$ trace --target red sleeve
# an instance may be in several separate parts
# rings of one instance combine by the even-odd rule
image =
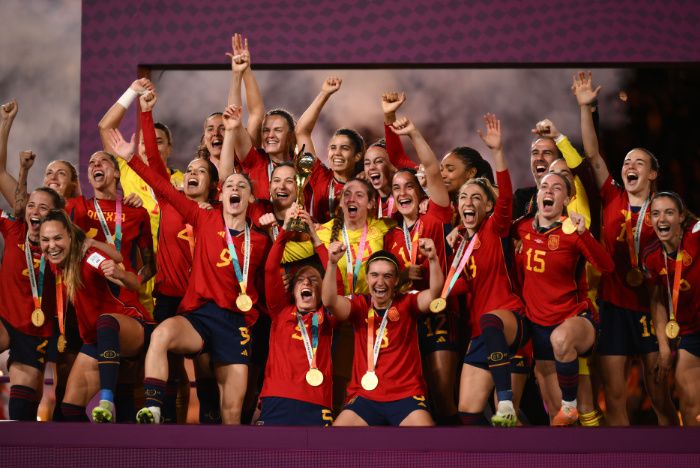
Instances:
[[[498,186],[498,196],[492,217],[493,228],[500,237],[507,237],[510,231],[512,220],[512,204],[513,194],[511,181],[508,170],[496,172],[496,178]]]
[[[391,163],[398,169],[406,168],[411,169],[415,169],[419,166],[414,161],[410,159],[406,153],[399,136],[391,130],[390,126],[385,123],[384,126],[386,145],[386,149]]]
[[[156,133],[151,111],[140,113],[140,118],[143,135],[143,138],[149,166],[157,173],[168,180],[170,180],[170,175],[161,157],[158,149]]]
[[[244,160],[240,163],[243,170],[247,173],[252,169],[258,164],[262,161],[262,156],[254,146],[251,147]]]
[[[145,209],[141,208],[139,209],[142,219],[140,225],[141,232],[137,242],[138,247],[144,249],[149,249],[153,250],[153,239],[151,229],[150,217]]]
[[[452,220],[453,213],[453,209],[451,203],[446,206],[441,206],[435,203],[431,200],[429,200],[428,205],[427,214],[437,219],[444,224],[451,224]]]
[[[603,185],[600,189],[600,193],[601,199],[604,205],[615,195],[616,191],[616,187],[612,178],[613,177],[609,175]]]
[[[285,245],[288,239],[288,233],[281,228],[279,234],[269,251],[265,265],[265,296],[268,311],[270,315],[278,313],[288,304],[289,298],[289,293],[287,292],[282,279],[282,270],[281,266]]]
[[[349,299],[350,301],[350,309],[349,320],[353,323],[359,323],[366,318],[366,314],[369,309],[369,305],[367,304],[366,299],[364,295],[359,294],[353,296]]]
[[[129,165],[154,191],[159,200],[161,200],[173,206],[183,217],[187,223],[196,226],[199,217],[200,209],[198,204],[194,201],[189,199],[183,194],[173,187],[169,180],[163,178],[147,165],[143,163],[139,157],[135,156],[129,161]]]
[[[610,273],[614,271],[615,267],[612,257],[610,255],[602,245],[597,241],[595,239],[589,231],[585,231],[583,235],[578,236],[577,243],[586,258],[596,269],[602,273]]]

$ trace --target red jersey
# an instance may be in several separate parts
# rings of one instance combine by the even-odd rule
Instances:
[[[79,331],[82,340],[88,344],[96,343],[96,323],[99,316],[103,314],[123,314],[138,319],[143,319],[143,309],[138,299],[125,298],[121,293],[119,298],[114,296],[110,287],[110,282],[105,276],[100,266],[109,256],[101,250],[94,248],[89,248],[83,257],[81,265],[81,276],[82,286],[77,289],[73,303],[75,307]]]
[[[687,335],[700,332],[700,262],[700,221],[693,226],[688,227],[684,232],[681,245],[683,256],[678,301],[675,313],[675,318],[680,327],[680,335]],[[667,263],[664,258],[664,251],[661,242],[657,240],[646,249],[643,254],[643,262],[646,272],[651,284],[658,286],[662,292],[661,299],[668,310],[669,298],[668,290],[673,288],[677,252],[669,255]]]
[[[601,198],[603,209],[603,222],[601,234],[602,239],[615,264],[615,270],[610,273],[602,273],[598,294],[599,298],[616,306],[630,310],[639,311],[649,311],[649,295],[647,290],[643,285],[635,288],[629,286],[625,279],[627,273],[632,268],[629,249],[627,241],[625,219],[630,201],[627,192],[609,177],[601,189]],[[646,246],[657,239],[651,224],[649,209],[647,209],[643,220],[639,251],[640,256]],[[631,215],[631,224],[635,231],[639,213],[633,209]],[[638,265],[641,269],[641,260]]]
[[[35,310],[25,252],[25,243],[27,231],[27,226],[24,220],[16,219],[3,210],[0,216],[0,232],[4,239],[4,253],[0,267],[0,316],[14,328],[22,333],[33,336],[47,337],[51,335],[53,330],[53,318],[56,314],[55,305],[55,279],[48,262],[45,262],[43,284],[39,284],[41,251],[40,246],[30,243],[33,265],[33,273],[38,282],[37,287],[42,289],[42,295],[41,308],[44,313],[44,324],[40,327],[34,326],[31,321],[31,313]]]
[[[582,236],[576,232],[566,235],[561,229],[559,222],[554,227],[543,232],[535,227],[533,219],[527,217],[516,224],[514,238],[522,240],[522,248],[516,259],[516,264],[521,271],[523,280],[522,291],[527,317],[534,323],[545,326],[558,325],[568,318],[575,316],[589,308],[589,303],[581,298],[578,281],[581,276],[578,264],[582,255],[600,271],[612,271],[614,267],[612,260],[602,245],[597,242],[588,230]]]
[[[332,407],[332,380],[331,349],[333,330],[337,320],[332,316],[320,308],[321,319],[318,324],[318,344],[316,352],[316,366],[322,373],[324,377],[322,384],[316,387],[309,385],[304,378],[310,367],[302,335],[297,318],[297,310],[291,293],[287,292],[283,284],[281,262],[288,235],[285,231],[281,230],[270,251],[265,265],[265,295],[271,321],[269,344],[269,354],[265,371],[265,377],[261,397],[283,397],[307,402],[327,407]],[[312,328],[313,312],[301,316],[309,338],[313,341]]]
[[[434,241],[437,255],[441,266],[445,272],[446,247],[444,225],[450,223],[452,216],[452,206],[441,207],[430,200],[426,214],[418,214],[420,223],[416,222],[408,231],[412,242],[419,224],[421,231],[418,238],[430,238]],[[409,266],[411,253],[408,247],[403,229],[403,220],[402,216],[397,216],[400,224],[389,230],[384,237],[384,249],[393,253],[405,268]],[[416,264],[421,265],[425,276],[423,280],[413,285],[412,289],[421,290],[428,288],[429,280],[429,268],[427,259],[418,251]]]
[[[151,235],[150,218],[147,211],[143,208],[138,208],[122,205],[122,235],[120,252],[123,257],[123,264],[126,270],[134,273],[138,272],[138,248],[153,249],[153,240]],[[105,234],[101,226],[95,207],[94,198],[85,199],[82,195],[68,200],[65,209],[75,224],[85,231],[87,237],[106,242]],[[102,211],[111,235],[115,237],[116,219],[116,200],[98,200],[99,207]],[[122,293],[129,297],[138,300],[138,292],[129,290],[121,287],[120,298]]]
[[[196,239],[191,273],[187,289],[179,308],[179,313],[186,313],[198,309],[208,302],[213,302],[223,309],[244,314],[247,324],[252,325],[258,318],[258,300],[259,296],[256,281],[261,279],[264,262],[270,242],[267,236],[254,230],[250,230],[250,259],[248,275],[247,293],[255,306],[248,312],[241,311],[234,303],[240,292],[240,285],[236,275],[226,240],[225,229],[221,205],[210,209],[201,209],[197,203],[176,190],[169,182],[158,175],[138,158],[132,157],[129,164],[153,189],[160,200],[173,206],[180,214],[185,222],[193,226],[193,232]],[[239,262],[242,271],[244,260],[244,234],[241,232],[232,238]]]
[[[307,198],[306,208],[313,219],[322,224],[326,223],[334,217],[335,210],[338,206],[342,192],[345,183],[335,179],[333,171],[320,162],[321,161],[317,158],[312,169],[312,173],[307,186],[311,188],[312,196]]]
[[[514,292],[507,268],[505,258],[502,239],[509,236],[511,224],[512,202],[512,186],[508,170],[497,172],[496,176],[499,189],[499,194],[492,215],[482,222],[477,233],[478,238],[474,246],[472,254],[465,267],[460,273],[460,277],[452,291],[451,295],[467,292],[467,310],[470,315],[472,338],[479,336],[481,332],[479,321],[481,316],[494,310],[503,309],[517,312],[522,311],[524,307],[522,301]]]
[[[352,377],[347,389],[348,400],[360,395],[370,400],[382,402],[394,401],[417,395],[425,395],[426,389],[422,374],[421,359],[418,345],[417,328],[417,318],[420,313],[417,303],[417,293],[396,296],[390,306],[396,308],[399,314],[399,319],[395,321],[388,320],[375,369],[378,380],[378,386],[369,392],[361,387],[361,379],[368,370],[367,351],[368,317],[371,301],[370,296],[356,295],[351,298],[350,321],[354,329],[354,352]],[[375,313],[374,320],[375,339],[383,317]]]
[[[270,186],[271,173],[275,166],[269,156],[262,149],[251,147],[246,157],[241,163],[242,171],[248,175],[253,183],[253,193],[256,199],[267,200],[270,198],[269,188]]]

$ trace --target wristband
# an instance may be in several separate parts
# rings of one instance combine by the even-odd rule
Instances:
[[[118,100],[117,102],[127,110],[134,100],[139,94],[131,88],[128,88]]]
[[[556,144],[560,143],[566,137],[565,135],[560,133],[554,140]]]

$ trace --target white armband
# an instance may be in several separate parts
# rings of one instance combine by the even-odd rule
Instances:
[[[127,110],[134,100],[139,94],[135,91],[129,87],[117,101],[120,105]]]

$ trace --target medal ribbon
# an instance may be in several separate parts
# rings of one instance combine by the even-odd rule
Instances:
[[[374,317],[376,313],[373,306],[369,308],[368,315],[368,324],[367,347],[367,358],[368,362],[367,364],[368,372],[374,372],[377,363],[382,341],[383,335],[388,323],[389,310],[391,306],[391,301],[383,314],[382,320],[375,339],[374,330]]]
[[[59,270],[56,275],[56,306],[58,318],[58,323],[60,335],[65,336],[65,311],[64,306],[63,285],[62,274]]]
[[[106,239],[107,243],[114,245],[117,251],[121,252],[122,234],[122,202],[121,198],[117,198],[116,203],[115,233],[113,238],[110,230],[108,226],[103,212],[97,199],[94,199],[94,205],[101,227]]]
[[[368,224],[365,224],[357,253],[357,257],[355,260],[353,269],[353,263],[351,251],[351,246],[347,230],[345,225],[343,225],[342,231],[346,249],[346,269],[349,292],[352,296],[354,292],[362,263],[362,259],[366,245],[366,243],[368,232]]]
[[[319,321],[318,314],[322,312],[314,312],[312,315],[312,339],[310,339],[301,313],[297,310],[297,320],[301,333],[309,365],[311,369],[317,368],[316,359],[316,354],[318,346],[318,340],[319,330],[318,323]]]
[[[335,182],[334,178],[331,178],[329,190],[328,200],[329,202],[329,216],[330,218],[334,217],[335,199]]]
[[[240,265],[229,229],[224,223],[227,244],[236,276],[240,286],[241,294],[246,296],[246,290],[248,279],[248,274],[250,258],[250,230],[248,224],[245,225],[244,236],[244,249],[243,253],[244,259],[243,271],[241,272]]]
[[[683,257],[682,244],[682,238],[675,261],[675,267],[673,283],[673,287],[671,290],[669,279],[668,260],[668,256],[664,250],[664,259],[667,273],[666,278],[669,306],[669,318],[671,321],[675,321],[675,312],[677,308],[680,288],[681,273],[683,265],[682,261]]]
[[[478,238],[478,233],[475,233],[467,246],[466,237],[462,239],[452,263],[440,297],[446,299],[456,282],[461,272],[464,268],[471,255]],[[465,250],[465,245],[466,247],[466,253]]]
[[[387,213],[385,217],[383,214],[383,203],[381,197],[381,195],[378,195],[378,201],[377,199],[378,209],[378,218],[387,217],[391,217],[393,210],[395,200],[391,194],[387,202]]]
[[[627,211],[625,216],[626,236],[631,264],[633,268],[638,268],[639,261],[638,256],[640,245],[640,240],[644,219],[649,203],[649,199],[647,199],[640,209],[634,233],[632,229],[632,209],[628,201]]]
[[[45,267],[45,258],[43,253],[40,258],[39,275],[38,282],[35,274],[34,265],[28,236],[28,232],[25,241],[25,257],[28,269],[28,273],[32,294],[35,309],[40,309],[43,290]]]
[[[414,227],[414,232],[413,237],[411,240],[410,232],[406,224],[405,219],[402,227],[404,236],[405,243],[408,251],[410,252],[410,256],[409,260],[411,264],[416,264],[418,249],[419,242],[418,241],[422,232],[423,224],[419,218]]]

